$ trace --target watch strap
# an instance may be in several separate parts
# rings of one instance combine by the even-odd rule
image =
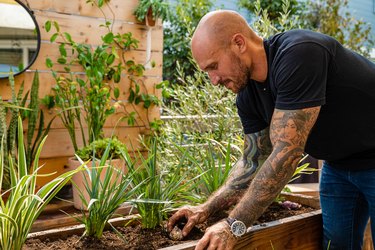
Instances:
[[[229,217],[228,218],[227,216],[226,221],[229,225],[230,227],[236,220],[236,219]]]

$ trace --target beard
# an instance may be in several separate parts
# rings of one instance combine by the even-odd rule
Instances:
[[[235,93],[237,93],[244,89],[247,85],[250,79],[251,79],[251,75],[250,68],[247,67],[241,60],[238,56],[233,53],[232,52],[230,56],[231,58],[232,63],[233,61],[234,71],[233,69],[234,76],[235,76],[233,80],[231,80],[233,84],[233,88],[230,89]]]

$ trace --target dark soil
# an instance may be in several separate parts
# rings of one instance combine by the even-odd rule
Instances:
[[[133,225],[125,227],[117,227],[117,230],[121,233],[121,237],[113,231],[108,231],[104,232],[103,237],[99,240],[87,237],[81,238],[77,235],[72,236],[65,239],[53,240],[45,239],[42,241],[38,239],[29,239],[23,248],[23,250],[31,250],[54,249],[67,250],[76,249],[99,250],[103,249],[108,250],[121,249],[144,250],[156,249],[183,243],[183,242],[200,239],[203,235],[206,227],[227,216],[223,213],[214,219],[209,221],[205,224],[197,226],[184,241],[174,241],[169,238],[167,233],[160,227],[152,230],[146,229],[142,229],[140,225]],[[313,208],[303,206],[295,210],[289,210],[274,202],[258,220],[255,224],[259,224],[313,211]]]

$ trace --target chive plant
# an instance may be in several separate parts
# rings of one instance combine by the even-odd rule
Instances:
[[[181,194],[187,192],[194,187],[193,183],[194,179],[187,181],[186,176],[179,174],[184,161],[185,156],[183,155],[175,169],[176,169],[175,174],[169,174],[167,179],[167,173],[160,171],[160,167],[157,158],[158,149],[157,142],[155,138],[151,140],[149,152],[147,157],[144,157],[139,151],[134,161],[127,163],[130,173],[132,173],[132,185],[138,187],[135,192],[136,198],[130,201],[135,205],[141,218],[141,223],[143,228],[154,228],[160,225],[163,220],[167,217],[167,214],[173,206],[180,205],[179,200]],[[130,159],[127,155],[125,158]]]
[[[215,147],[212,142],[208,141],[207,149],[199,152],[202,157],[201,160],[196,161],[198,160],[194,157],[190,157],[193,163],[201,177],[199,178],[201,190],[200,194],[207,197],[217,190],[220,187],[224,184],[228,177],[232,168],[231,149],[231,143],[228,143],[226,147],[217,142]]]
[[[82,218],[75,218],[85,225],[85,230],[84,235],[97,238],[101,238],[104,229],[109,220],[120,206],[130,198],[137,189],[137,186],[130,187],[132,183],[131,180],[132,176],[128,174],[126,176],[122,171],[111,164],[112,159],[109,157],[111,149],[112,140],[109,140],[106,148],[101,158],[96,160],[95,153],[95,148],[93,151],[92,164],[94,165],[90,167],[85,163],[76,155],[76,156],[83,165],[85,170],[84,181],[85,189],[88,193],[89,200],[87,201],[81,189],[79,190],[82,203],[87,208],[88,212],[82,212]],[[132,161],[128,153],[124,153],[125,160],[126,164]],[[97,167],[95,166],[95,162],[99,162]],[[122,148],[121,151],[125,151]]]
[[[49,202],[71,178],[71,176],[81,170],[81,166],[75,170],[67,172],[52,180],[37,191],[36,186],[37,171],[41,168],[37,166],[39,158],[46,136],[40,143],[36,151],[35,158],[31,167],[27,166],[27,160],[23,134],[22,120],[18,117],[18,147],[16,160],[9,156],[9,165],[11,184],[10,189],[4,193],[10,192],[7,201],[3,198],[4,192],[0,197],[0,249],[5,250],[16,250],[21,249],[34,222]],[[1,142],[0,155],[0,187],[2,180],[5,166],[4,165],[5,154],[4,147],[4,135]]]

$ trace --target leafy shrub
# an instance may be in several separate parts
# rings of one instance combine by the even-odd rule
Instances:
[[[122,157],[122,151],[126,150],[124,143],[123,143],[119,140],[117,138],[113,137],[114,138],[109,138],[99,139],[94,141],[88,145],[76,151],[76,155],[81,159],[84,161],[87,161],[93,158],[100,159],[102,159],[104,154],[108,148],[109,152],[108,159],[114,159]]]

